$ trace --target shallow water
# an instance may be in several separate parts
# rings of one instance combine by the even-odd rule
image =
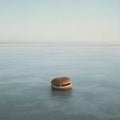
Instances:
[[[0,47],[0,120],[55,120],[53,119],[62,120],[120,120],[120,52],[119,54],[120,48],[119,46],[73,46],[43,45],[33,45],[27,46],[8,46]],[[68,91],[53,91],[50,86],[50,82],[54,77],[58,77],[61,76],[67,76],[71,78],[73,82],[73,89]]]

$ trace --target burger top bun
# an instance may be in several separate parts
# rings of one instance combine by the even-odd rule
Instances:
[[[60,85],[71,83],[71,82],[70,78],[66,77],[58,77],[54,78],[51,82],[51,84],[55,84]]]

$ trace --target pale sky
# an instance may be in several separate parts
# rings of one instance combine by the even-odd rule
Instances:
[[[103,42],[116,43],[120,43],[120,0],[0,0],[0,43],[29,43],[52,42]]]

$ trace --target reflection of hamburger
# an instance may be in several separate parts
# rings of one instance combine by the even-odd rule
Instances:
[[[71,89],[72,87],[72,81],[67,77],[58,77],[54,78],[51,82],[51,86],[53,89],[64,90]]]

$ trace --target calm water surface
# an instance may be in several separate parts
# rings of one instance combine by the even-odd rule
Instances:
[[[120,46],[54,46],[40,46],[30,46],[12,46],[0,47],[0,120],[55,120],[53,119],[60,120],[120,120]],[[50,86],[50,82],[53,78],[59,76],[67,76],[71,78],[73,82],[73,89],[68,91],[53,91]]]

